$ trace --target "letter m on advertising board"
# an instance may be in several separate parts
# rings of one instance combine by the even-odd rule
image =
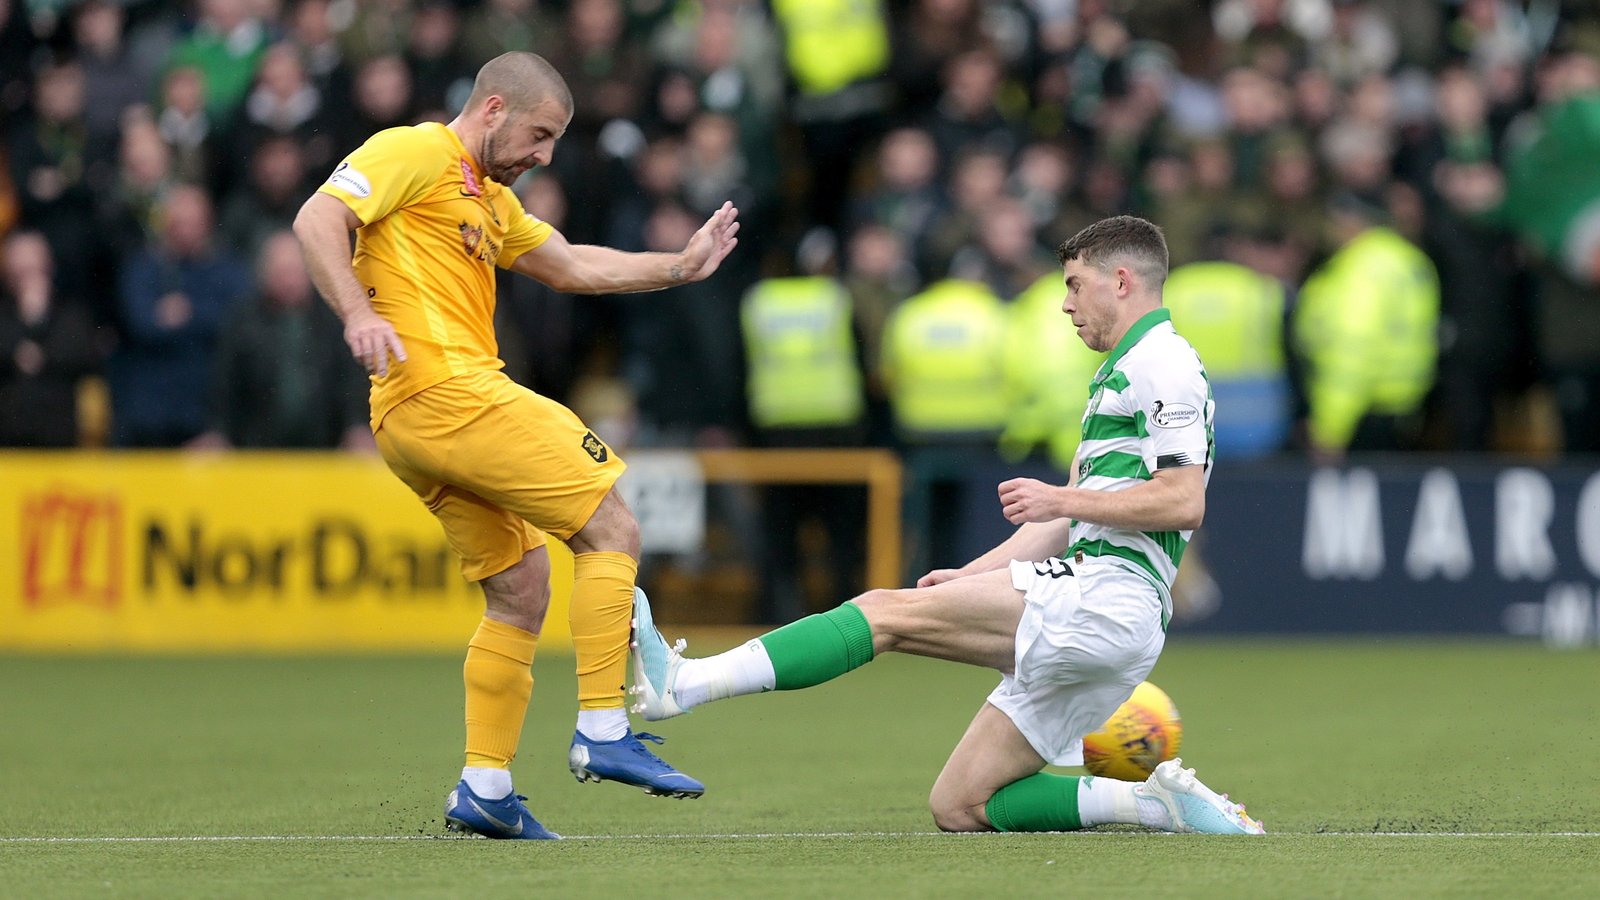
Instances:
[[[25,607],[34,608],[69,603],[114,607],[120,599],[123,550],[122,509],[116,495],[87,493],[58,485],[26,497],[22,505],[20,554],[21,594]]]

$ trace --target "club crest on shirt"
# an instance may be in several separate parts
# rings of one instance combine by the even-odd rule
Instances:
[[[585,434],[582,440],[582,448],[598,463],[604,463],[608,459],[609,451],[605,444],[591,431]]]
[[[464,249],[468,257],[476,255],[483,238],[483,228],[479,226],[471,226],[465,222],[460,222],[459,228]]]
[[[479,196],[481,192],[481,186],[468,161],[463,156],[459,161],[464,184],[463,193],[472,196]]]

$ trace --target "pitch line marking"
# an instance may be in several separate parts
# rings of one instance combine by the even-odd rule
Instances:
[[[30,845],[173,843],[344,842],[477,841],[474,837],[447,835],[195,835],[191,836],[110,836],[0,837],[0,845]],[[814,832],[768,833],[575,835],[565,836],[566,840],[595,842],[629,840],[751,840],[945,836],[941,831],[918,831],[914,832]],[[1436,838],[1501,838],[1558,837],[1600,838],[1600,832],[1276,832],[1265,836]],[[1081,836],[1154,837],[1169,836],[1160,832],[1088,832]],[[994,837],[999,833],[949,834],[952,839]]]

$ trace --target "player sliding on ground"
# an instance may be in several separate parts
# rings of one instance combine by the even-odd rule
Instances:
[[[635,594],[634,709],[652,721],[675,716],[705,702],[744,694],[805,688],[833,679],[890,650],[990,667],[1004,674],[944,766],[929,797],[934,821],[944,831],[1063,831],[1116,822],[1184,833],[1261,834],[1265,830],[1241,806],[1210,790],[1176,759],[1162,763],[1144,783],[1043,773],[1044,765],[1081,765],[1083,736],[1099,728],[1151,670],[1164,644],[1172,582],[1189,536],[1200,525],[1213,454],[1211,394],[1206,374],[1193,348],[1174,331],[1160,298],[1169,258],[1161,230],[1143,219],[1121,216],[1094,223],[1058,248],[1067,293],[1063,306],[1089,348],[1112,352],[1093,380],[1073,478],[1065,488],[1018,478],[998,486],[1004,515],[1020,527],[1005,542],[959,569],[931,571],[911,590],[871,590],[827,613],[807,617],[718,656],[689,660],[662,640],[642,591]]]

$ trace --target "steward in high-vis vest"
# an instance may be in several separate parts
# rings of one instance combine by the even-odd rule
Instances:
[[[993,439],[1005,425],[1007,408],[1003,360],[1007,317],[1002,303],[983,283],[949,278],[906,300],[891,316],[885,328],[882,364],[897,428],[905,439],[916,443],[979,442]]]
[[[833,94],[858,82],[885,73],[890,60],[889,35],[881,2],[877,0],[773,0],[772,8],[784,38],[786,59],[790,75],[803,97],[821,97]]]
[[[831,276],[768,278],[751,287],[742,301],[741,320],[748,366],[747,390],[752,424],[760,429],[825,428],[853,425],[860,421],[864,412],[863,379],[853,327],[851,299],[842,284]]]
[[[786,69],[792,89],[788,104],[789,116],[799,127],[806,171],[810,182],[806,187],[808,217],[813,224],[842,228],[848,186],[861,148],[874,144],[892,97],[886,76],[890,62],[890,35],[883,0],[772,0],[771,9],[784,42]]]
[[[1285,294],[1282,284],[1275,278],[1229,260],[1190,263],[1172,270],[1163,290],[1164,303],[1171,311],[1173,323],[1203,359],[1216,398],[1215,439],[1218,456],[1253,457],[1269,454],[1284,447],[1292,415],[1283,343]]]
[[[1313,448],[1324,451],[1407,449],[1419,426],[1422,404],[1434,381],[1437,354],[1440,295],[1436,269],[1425,254],[1392,229],[1374,223],[1382,214],[1357,200],[1335,201],[1329,221],[1345,240],[1341,248],[1308,279],[1301,292],[1293,320],[1294,343],[1306,366],[1305,388],[1309,410],[1308,433]]]
[[[742,298],[741,315],[747,370],[747,392],[754,444],[767,449],[787,448],[801,454],[808,449],[860,447],[867,434],[862,350],[855,327],[854,299],[836,276],[837,241],[827,229],[811,229],[796,247],[797,276],[769,278],[755,283]],[[761,489],[760,619],[770,623],[789,622],[831,598],[854,595],[864,588],[866,497],[860,485],[768,484]],[[806,597],[800,574],[804,567],[800,536],[809,520],[827,537],[824,597]],[[813,547],[803,559],[809,560],[817,554]]]
[[[1019,462],[1038,450],[1046,452],[1052,464],[1064,472],[1070,472],[1081,435],[1083,417],[1088,399],[1087,387],[1107,355],[1089,349],[1077,335],[1070,319],[1062,310],[1066,289],[1059,269],[1040,278],[1008,306],[1004,364],[1008,400],[1007,420],[999,441],[1002,455],[1010,462]]]

